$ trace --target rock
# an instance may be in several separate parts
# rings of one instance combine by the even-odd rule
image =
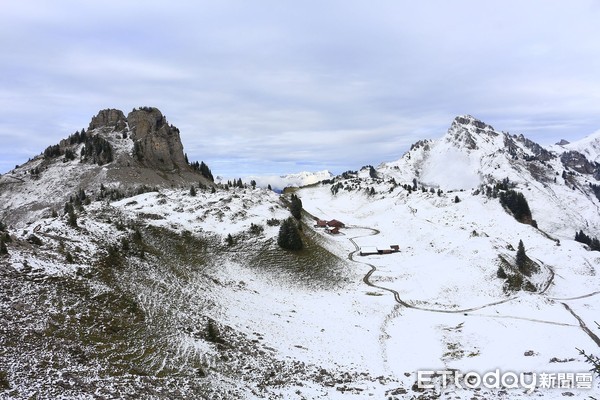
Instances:
[[[138,161],[146,166],[154,169],[171,171],[174,170],[188,170],[189,168],[185,158],[178,128],[168,124],[166,119],[157,108],[144,107],[133,111],[127,115],[127,119],[131,132],[131,137],[134,141],[134,155]]]
[[[578,152],[574,151],[569,151],[562,154],[560,158],[563,165],[576,171],[583,174],[591,174],[595,172],[595,167],[587,159],[584,155]]]
[[[121,110],[113,109],[105,109],[100,111],[97,115],[93,117],[89,125],[88,130],[93,130],[99,128],[110,128],[115,130],[120,131],[124,130],[127,126],[127,120],[124,114]]]

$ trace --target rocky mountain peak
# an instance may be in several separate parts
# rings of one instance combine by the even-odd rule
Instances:
[[[127,119],[130,129],[131,138],[134,140],[134,155],[138,161],[151,168],[162,170],[185,170],[189,168],[184,156],[183,147],[180,136],[179,129],[169,124],[163,114],[157,108],[151,107],[144,107],[134,110],[128,114]]]
[[[452,123],[451,128],[461,128],[470,130],[478,133],[495,132],[495,130],[492,126],[485,123],[470,115],[462,115],[456,117]]]
[[[117,131],[123,131],[127,126],[127,120],[124,114],[121,110],[115,109],[105,109],[100,111],[97,115],[93,117],[89,125],[88,130],[93,130],[99,128],[110,128]]]
[[[493,127],[477,119],[470,115],[462,115],[455,118],[448,131],[446,139],[453,142],[460,147],[464,146],[468,149],[473,150],[478,148],[477,136],[498,136],[498,134]]]

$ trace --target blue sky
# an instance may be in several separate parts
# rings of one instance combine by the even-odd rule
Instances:
[[[335,172],[397,159],[415,140],[442,136],[456,115],[471,114],[501,130],[523,134],[545,145],[563,138],[574,140],[600,130],[600,2],[590,0],[470,1],[264,1],[51,1],[3,1],[0,16],[0,141],[0,172],[5,172],[86,125],[101,108],[118,108],[126,112],[143,105],[158,107],[181,132],[184,147],[191,160],[205,160],[216,175],[241,176],[329,169]]]

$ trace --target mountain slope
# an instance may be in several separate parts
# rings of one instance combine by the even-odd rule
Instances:
[[[0,213],[0,217],[9,223],[30,222],[43,215],[50,215],[52,210],[58,211],[70,197],[82,190],[95,197],[101,194],[101,185],[116,196],[133,193],[146,187],[168,187],[200,182],[211,184],[202,174],[192,168],[185,160],[178,129],[169,124],[157,108],[144,107],[132,111],[126,118],[120,110],[110,109],[100,111],[91,121],[87,131],[77,132],[53,146],[49,146],[45,152],[0,177],[0,201],[7,205]]]
[[[130,396],[149,398],[345,399],[349,398],[488,399],[588,397],[600,392],[597,380],[588,388],[546,389],[538,383],[530,396],[522,389],[465,389],[463,380],[444,388],[438,375],[433,389],[420,389],[416,384],[419,370],[480,372],[499,370],[526,374],[561,373],[586,374],[589,367],[576,348],[594,352],[600,344],[594,322],[600,310],[599,252],[573,240],[576,231],[599,237],[600,204],[591,184],[596,184],[597,165],[580,152],[548,150],[524,137],[501,132],[470,116],[458,116],[442,139],[418,142],[399,160],[326,178],[303,188],[289,190],[300,197],[305,211],[300,225],[305,250],[289,253],[276,246],[280,223],[289,216],[289,196],[250,186],[231,187],[202,178],[184,159],[177,132],[156,109],[140,109],[126,117],[117,110],[105,110],[92,120],[89,139],[71,138],[2,178],[0,197],[8,204],[0,234],[9,254],[0,255],[0,379],[0,396],[11,398],[120,398]],[[314,218],[344,222],[340,230],[316,228]],[[516,220],[523,211],[521,193],[532,215]],[[517,250],[522,240],[526,254],[522,264]],[[67,149],[79,156],[69,160]]]

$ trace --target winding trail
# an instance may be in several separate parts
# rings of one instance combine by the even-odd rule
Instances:
[[[590,330],[582,319],[565,303],[561,303],[572,315],[574,317],[577,319],[582,330],[600,347],[600,338],[596,335]]]
[[[597,295],[600,294],[600,291],[596,291],[591,293],[579,296],[567,298],[557,298],[547,297],[551,300],[560,301],[564,301],[577,300],[592,297]]]
[[[472,316],[488,318],[503,319],[512,319],[558,326],[573,327],[580,327],[600,348],[600,339],[592,332],[589,329],[577,314],[565,303],[560,303],[578,320],[579,325],[530,318],[504,315],[468,314],[467,313],[506,303],[519,298],[516,296],[510,297],[505,299],[475,307],[452,310],[439,309],[417,306],[411,304],[403,300],[398,292],[393,289],[375,284],[369,279],[378,270],[374,265],[363,261],[358,261],[353,257],[361,250],[355,240],[362,237],[378,235],[380,231],[374,228],[359,226],[349,226],[348,228],[355,228],[371,231],[372,234],[349,237],[348,239],[356,249],[348,254],[348,259],[353,262],[369,266],[370,269],[363,278],[363,282],[368,286],[389,292],[393,295],[395,301],[402,306],[411,309],[428,312],[451,314],[457,314],[461,313]],[[551,276],[540,294],[544,294],[553,282],[555,274],[553,269],[544,265],[550,272]],[[569,299],[562,299],[567,300],[589,297],[600,293],[600,291],[589,294]],[[548,297],[548,299],[555,300],[560,300],[556,299]]]

